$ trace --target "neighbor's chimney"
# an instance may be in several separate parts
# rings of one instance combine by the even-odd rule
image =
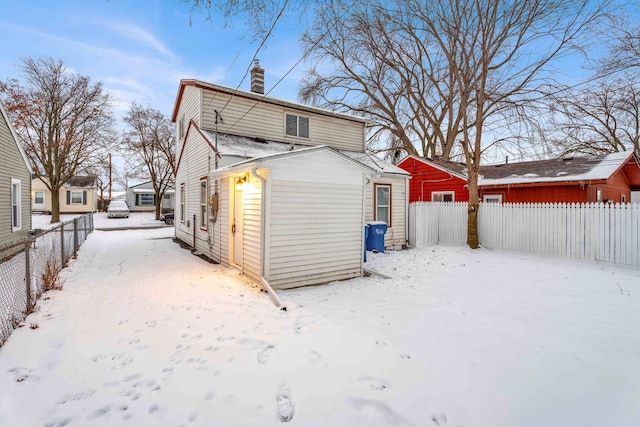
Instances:
[[[264,94],[264,69],[260,67],[258,59],[254,59],[254,66],[251,70],[251,92],[260,94]]]

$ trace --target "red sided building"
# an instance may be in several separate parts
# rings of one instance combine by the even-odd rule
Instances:
[[[429,159],[413,156],[409,156],[402,161],[397,166],[410,173],[412,177],[409,182],[409,203],[424,201],[426,202],[435,201],[469,201],[469,196],[467,186],[467,179],[464,173],[465,166],[459,163],[445,162],[438,159]]]

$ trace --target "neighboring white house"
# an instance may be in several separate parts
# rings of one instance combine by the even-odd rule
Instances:
[[[268,282],[275,288],[287,288],[328,282],[363,275],[362,246],[365,220],[384,220],[391,223],[384,242],[388,248],[403,248],[407,242],[408,173],[365,152],[366,121],[361,118],[263,96],[263,70],[256,65],[252,71],[252,93],[194,80],[181,80],[172,118],[177,123],[175,236],[217,262],[238,267],[251,279]]]
[[[133,212],[138,211],[145,211],[150,212],[155,211],[157,201],[155,192],[152,181],[149,181],[131,186],[126,191],[126,201],[129,207],[129,210]],[[175,188],[169,188],[165,193],[161,205],[161,212],[167,212],[172,211],[175,204]]]
[[[0,246],[28,236],[31,229],[31,207],[30,203],[31,169],[29,162],[11,124],[8,115],[0,102],[0,240]]]
[[[72,214],[96,212],[98,199],[96,177],[94,176],[75,176],[62,186],[59,192],[59,205],[61,214]],[[36,176],[31,183],[32,203],[31,205],[33,212],[51,213],[52,209],[52,194],[43,180],[47,180],[46,176],[41,178]]]

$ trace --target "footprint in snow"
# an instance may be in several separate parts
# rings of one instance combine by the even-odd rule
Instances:
[[[261,364],[265,364],[269,361],[270,355],[273,350],[275,346],[273,344],[269,344],[268,346],[258,353],[257,358],[258,362]]]
[[[291,421],[294,415],[294,406],[290,396],[290,391],[288,386],[284,384],[279,386],[277,396],[276,396],[278,416],[280,421],[284,423]]]
[[[62,427],[66,426],[72,422],[73,418],[71,417],[61,417],[63,418],[58,418],[48,422],[45,425],[45,427]]]
[[[433,414],[431,418],[433,422],[436,426],[441,426],[447,424],[447,418],[445,414]]]

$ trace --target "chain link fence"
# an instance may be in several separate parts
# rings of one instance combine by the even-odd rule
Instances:
[[[36,300],[51,286],[51,277],[63,268],[71,257],[75,257],[80,246],[94,229],[93,214],[87,214],[58,225],[54,228],[39,232],[29,238],[0,247],[0,346],[2,346],[12,332],[34,308]]]

